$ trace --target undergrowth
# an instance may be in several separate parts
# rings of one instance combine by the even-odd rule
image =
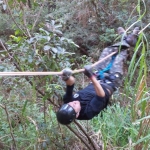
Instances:
[[[148,80],[149,74],[148,75],[150,65],[149,60],[149,38],[145,32],[149,28],[147,27],[140,35],[136,46],[133,51],[131,59],[128,60],[129,64],[128,74],[124,79],[124,86],[112,96],[112,104],[108,106],[106,110],[90,121],[84,121],[76,122],[69,126],[61,126],[56,120],[56,112],[62,102],[62,97],[64,93],[65,86],[61,79],[57,76],[33,77],[0,77],[0,149],[26,149],[24,150],[41,149],[63,150],[72,149],[97,149],[91,143],[99,143],[104,150],[126,150],[130,149],[141,150],[146,150],[150,149],[150,145],[149,141],[150,135],[150,109]],[[142,23],[147,11],[147,3],[144,1],[130,1],[130,6],[128,0],[94,1],[90,0],[76,1],[56,1],[56,7],[48,1],[31,1],[32,9],[28,8],[24,0],[16,0],[14,4],[11,0],[9,6],[10,11],[14,17],[12,18],[15,33],[9,37],[5,43],[7,46],[2,48],[0,52],[0,71],[59,71],[67,67],[74,69],[82,68],[86,64],[96,61],[102,49],[114,42],[116,38],[115,30],[119,26],[125,27],[127,32],[137,25],[141,27],[141,31],[148,23]],[[77,79],[76,90],[83,88],[87,83],[83,74],[74,75]],[[9,29],[10,24],[4,18],[1,25],[2,29],[6,22]],[[46,15],[44,15],[48,12],[47,7],[52,8],[58,8]],[[71,39],[77,39],[78,43],[75,44]],[[80,54],[84,52],[90,54],[87,56]],[[40,16],[46,16],[43,20]],[[40,22],[45,19],[47,22]],[[16,13],[19,17],[15,17]],[[39,9],[44,7],[45,9]]]

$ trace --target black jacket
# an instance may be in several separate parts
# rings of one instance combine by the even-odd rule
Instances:
[[[107,107],[107,106],[109,99],[110,96],[108,91],[104,85],[101,85],[105,93],[105,97],[101,97],[97,96],[96,92],[94,88],[94,86],[92,83],[83,89],[79,91],[74,94],[73,95],[73,91],[74,85],[70,86],[67,86],[66,93],[63,99],[64,103],[68,103],[74,101],[80,101],[81,106],[81,110],[78,118],[76,119],[81,120],[87,120],[92,119],[92,118],[100,113],[100,111]]]

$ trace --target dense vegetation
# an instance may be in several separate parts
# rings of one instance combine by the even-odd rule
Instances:
[[[53,76],[0,76],[0,149],[9,150],[18,150],[22,149],[27,150],[37,149],[60,150],[86,150],[97,150],[101,149],[108,150],[126,150],[130,149],[141,150],[146,150],[150,149],[150,125],[149,76],[150,64],[149,60],[150,56],[149,50],[150,40],[149,36],[150,26],[150,13],[149,9],[150,5],[150,0],[71,0],[33,0],[0,0],[1,11],[0,16],[0,72],[47,71],[60,71],[66,67],[73,69],[81,69],[84,65],[97,61],[100,53],[105,47],[110,45],[118,40],[118,36],[115,32],[120,25],[125,28],[128,33],[134,26],[139,26],[141,30],[137,44],[135,48],[131,49],[130,56],[127,62],[128,69],[124,78],[124,83],[120,90],[114,93],[109,106],[104,112],[90,121],[76,121],[72,124],[68,126],[61,126],[56,120],[55,113],[62,102],[62,97],[64,93],[65,85],[60,76],[57,75]],[[82,73],[73,75],[76,77],[76,90],[83,88],[87,83],[86,77]]]

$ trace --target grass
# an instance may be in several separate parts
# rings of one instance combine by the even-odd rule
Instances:
[[[49,84],[49,80],[44,87],[40,89],[47,91],[45,97],[41,97],[36,91],[35,89],[37,82],[33,80],[33,88],[24,79],[14,78],[1,78],[0,97],[0,143],[3,143],[4,149],[7,149],[14,145],[16,149],[51,149],[67,149],[70,145],[73,149],[77,144],[84,148],[83,143],[78,141],[75,135],[70,132],[66,127],[62,127],[57,123],[55,114],[56,108],[46,100],[49,97],[58,97],[56,92],[63,94],[63,89],[54,84]],[[120,96],[114,95],[114,99],[118,102],[110,106],[101,114],[90,121],[88,125],[84,125],[83,127],[87,128],[92,126],[92,130],[95,130],[94,134],[97,135],[97,141],[102,141],[104,150],[112,149],[117,150],[135,149],[136,150],[146,150],[150,149],[150,145],[149,140],[150,136],[150,118],[149,91],[149,87],[147,87],[148,79],[147,54],[147,50],[149,46],[148,40],[143,32],[139,35],[139,39],[135,48],[134,49],[134,53],[130,63],[127,76],[124,83],[124,88],[119,95]],[[141,28],[143,28],[141,21],[146,12],[146,5],[144,1],[138,0],[138,4],[131,14],[125,26],[128,26],[135,14],[134,10],[138,12],[138,20],[127,29],[129,29],[138,23],[141,23]],[[78,64],[78,68],[89,60],[85,57],[81,57],[83,64]],[[84,79],[79,77],[79,83],[76,84],[83,87]],[[81,130],[73,124],[72,127],[79,133],[83,134]],[[63,14],[61,10],[59,15],[62,17],[64,22]],[[144,11],[141,10],[141,3],[143,3]],[[121,103],[127,104],[122,107]],[[71,63],[75,63],[74,58]],[[78,145],[76,149],[79,149]],[[86,139],[84,134],[84,138]]]

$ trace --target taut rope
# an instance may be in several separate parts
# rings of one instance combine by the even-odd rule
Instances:
[[[41,75],[39,76],[48,75],[62,75],[62,72],[0,72],[0,76],[31,76],[29,75],[34,76]],[[113,52],[105,57],[106,58],[101,59],[90,66],[94,67],[105,60],[118,52],[119,51],[114,51],[116,52]],[[73,70],[73,74],[77,73],[84,72],[84,69],[80,69],[76,70]]]

